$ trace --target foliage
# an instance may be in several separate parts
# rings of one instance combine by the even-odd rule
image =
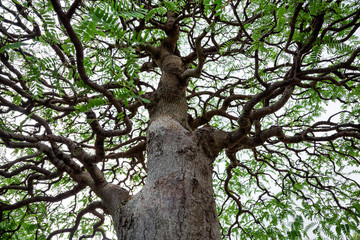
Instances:
[[[247,128],[240,119],[249,120],[251,124],[241,146],[225,149],[215,162],[214,185],[223,239],[357,239],[360,233],[360,155],[359,151],[360,129],[360,108],[358,102],[360,95],[360,61],[359,52],[360,2],[356,0],[333,1],[305,0],[267,1],[263,0],[239,1],[200,0],[124,1],[107,0],[91,1],[61,1],[62,18],[55,1],[2,0],[0,4],[0,146],[14,149],[0,159],[0,239],[47,239],[54,236],[79,238],[83,236],[106,239],[106,231],[111,231],[110,221],[96,194],[75,180],[71,172],[86,167],[86,163],[74,156],[74,146],[79,146],[91,155],[100,155],[101,151],[105,152],[102,161],[95,162],[108,182],[121,186],[134,193],[141,189],[146,178],[146,162],[145,143],[148,114],[146,110],[151,102],[150,96],[156,89],[161,73],[153,60],[150,46],[161,47],[169,34],[168,26],[170,13],[175,14],[180,33],[176,48],[189,69],[201,68],[201,75],[192,77],[187,84],[189,125],[194,130],[207,125],[228,133]],[[101,144],[97,137],[99,127],[108,134]],[[199,39],[201,51],[196,49]],[[206,59],[202,67],[201,56]],[[95,114],[96,118],[89,118],[89,114]],[[71,171],[66,166],[74,167]]]

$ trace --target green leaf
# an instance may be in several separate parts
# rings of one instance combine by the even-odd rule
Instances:
[[[21,42],[16,42],[14,43],[8,43],[4,45],[6,46],[2,46],[0,49],[0,53],[4,53],[7,50],[13,49],[17,49],[21,47],[21,46],[25,46],[29,44]]]

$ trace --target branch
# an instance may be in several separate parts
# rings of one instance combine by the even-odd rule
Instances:
[[[54,149],[50,147],[45,144],[39,142],[39,138],[35,137],[24,136],[19,134],[11,133],[0,129],[0,137],[8,148],[35,148],[44,153],[48,157],[50,162],[57,168],[68,173],[70,177],[80,184],[84,184],[90,186],[94,186],[94,183],[90,176],[88,172],[82,171],[80,165],[71,159],[71,157],[56,148]],[[50,136],[44,136],[44,137],[56,139],[60,137]],[[15,142],[10,140],[13,139],[19,141],[26,141],[25,143],[21,142]]]
[[[0,203],[0,211],[4,211],[16,209],[26,206],[32,203],[41,202],[56,202],[61,201],[72,196],[74,196],[86,187],[83,185],[77,185],[72,189],[70,190],[52,197],[48,196],[37,196],[23,200],[11,205]]]
[[[70,234],[69,239],[72,239],[74,235],[80,224],[82,218],[85,214],[89,213],[93,213],[93,211],[97,208],[105,209],[103,208],[105,208],[102,202],[92,202],[94,203],[90,203],[87,207],[83,209],[77,214],[74,226],[70,228],[67,228],[61,229],[51,232],[47,238],[47,240],[49,240],[56,235],[67,232],[71,233]]]
[[[252,112],[249,117],[253,120],[257,120],[265,116],[275,112],[282,108],[286,103],[288,101],[292,94],[294,89],[294,85],[291,85],[286,87],[281,98],[275,103],[269,106],[254,110]]]
[[[183,80],[187,80],[188,78],[193,77],[197,78],[200,77],[202,69],[204,65],[205,59],[204,53],[202,52],[201,41],[205,36],[208,33],[204,30],[202,34],[197,38],[195,42],[196,52],[197,57],[199,62],[195,69],[188,69],[181,75],[181,79]]]
[[[337,131],[336,133],[329,135],[320,136],[316,136],[313,134],[315,131],[315,127],[325,123],[329,124],[329,122],[318,122],[311,127],[300,133],[298,133],[292,136],[287,136],[283,131],[282,127],[272,127],[268,129],[261,132],[254,137],[248,137],[243,143],[246,148],[251,148],[262,145],[266,141],[267,141],[272,137],[277,137],[278,142],[289,143],[312,142],[317,142],[332,141],[338,139],[338,138],[349,137],[360,139],[360,124],[354,125],[356,124],[343,124],[337,125],[333,128],[322,130],[318,130],[315,132],[324,132]],[[342,130],[339,128],[344,127],[348,127],[351,126],[351,128]],[[272,141],[273,144],[277,142]],[[310,136],[309,133],[313,133]]]
[[[313,69],[301,71],[300,75],[301,74],[305,75],[309,74],[322,73],[328,73],[333,72],[339,69],[343,68],[355,70],[358,70],[358,67],[354,66],[351,66],[351,65],[360,52],[360,47],[359,47],[355,49],[347,61],[339,63],[330,67],[324,68]]]
[[[139,153],[140,153],[146,150],[146,143],[144,140],[137,145],[124,152],[116,153],[112,153],[105,157],[107,159],[128,158],[130,158],[137,157]]]
[[[285,51],[285,52],[289,53],[293,55],[296,55],[296,53],[288,49],[292,40],[294,33],[295,33],[296,23],[297,18],[301,10],[303,3],[299,3],[295,9],[295,11],[293,15],[293,17],[290,23],[290,28],[291,28],[289,37],[288,38],[287,42],[284,49]]]
[[[92,188],[99,188],[106,185],[108,183],[105,178],[104,174],[96,165],[97,158],[94,156],[90,155],[84,150],[80,147],[75,147],[73,151],[72,152],[72,156],[80,160],[82,164],[83,164],[93,180],[94,180],[94,183],[89,186]]]
[[[74,45],[76,52],[76,59],[78,72],[82,80],[90,87],[97,91],[102,93],[115,107],[119,113],[123,112],[121,103],[116,100],[112,93],[106,90],[106,88],[95,83],[90,80],[86,73],[86,70],[84,66],[84,50],[81,42],[71,25],[69,16],[63,12],[60,2],[57,0],[51,0],[52,6],[53,4],[54,9],[58,16],[60,21],[64,26],[69,37],[71,41]]]
[[[131,122],[130,125],[126,125],[126,128],[123,130],[104,130],[100,125],[98,121],[94,112],[93,111],[89,111],[86,113],[88,121],[91,127],[95,134],[99,135],[103,137],[111,137],[124,135],[130,132],[131,130]]]
[[[324,22],[324,19],[325,13],[321,13],[320,15],[314,17],[312,24],[312,33],[308,42],[300,49],[299,54],[301,55],[309,51],[316,40]]]
[[[82,2],[82,0],[75,0],[68,10],[66,14],[66,15],[71,19],[76,10],[76,8],[78,8]]]

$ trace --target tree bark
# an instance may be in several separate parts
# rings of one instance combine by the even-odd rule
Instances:
[[[211,136],[205,128],[199,131],[191,132],[172,116],[167,114],[163,114],[152,120],[147,135],[148,174],[146,184],[142,190],[137,194],[124,206],[118,209],[113,216],[118,238],[122,240],[168,239],[220,239],[219,227],[212,183],[212,164],[215,157],[211,148]]]
[[[132,198],[123,206],[112,212],[117,234],[119,240],[139,240],[154,239],[158,240],[181,239],[189,239],[193,240],[200,239],[220,239],[220,233],[212,182],[213,162],[218,152],[213,146],[215,142],[212,138],[211,130],[204,128],[197,131],[191,131],[188,122],[187,104],[185,92],[189,77],[181,77],[187,68],[177,49],[177,41],[179,37],[179,27],[176,23],[176,14],[168,12],[168,21],[164,26],[167,37],[163,40],[162,45],[158,48],[149,45],[145,47],[162,73],[157,89],[150,99],[151,103],[147,107],[150,118],[150,124],[147,131],[147,155],[148,173],[146,183],[143,189]]]

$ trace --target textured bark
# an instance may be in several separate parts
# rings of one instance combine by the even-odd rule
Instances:
[[[178,53],[176,44],[179,36],[179,27],[175,24],[176,14],[168,12],[168,20],[164,27],[167,35],[159,49],[149,45],[144,48],[151,54],[156,65],[161,69],[162,73],[157,89],[150,99],[151,103],[147,107],[150,118],[150,123],[147,133],[147,150],[148,176],[144,188],[124,205],[112,213],[119,240],[172,239],[220,239],[219,227],[212,183],[212,164],[218,152],[214,146],[215,141],[212,137],[211,130],[205,128],[192,132],[189,126],[188,120],[186,96],[185,92],[189,77],[182,76],[187,70],[186,65]]]
[[[215,157],[211,148],[211,138],[206,130],[191,132],[170,115],[165,114],[154,119],[149,127],[147,141],[148,163],[148,174],[146,186],[124,206],[116,211],[114,218],[115,225],[119,239],[127,239],[131,240],[142,239],[220,239],[219,228],[212,184],[212,163]]]

